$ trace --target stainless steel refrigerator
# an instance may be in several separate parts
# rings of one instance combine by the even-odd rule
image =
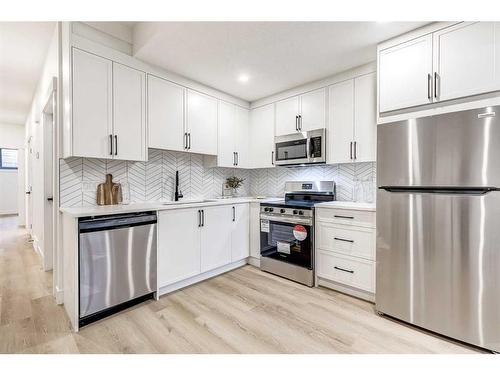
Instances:
[[[380,312],[435,332],[500,353],[500,106],[496,106],[378,125],[377,198],[377,242],[376,309]]]

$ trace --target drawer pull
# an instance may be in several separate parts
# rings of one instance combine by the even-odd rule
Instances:
[[[334,268],[340,271],[341,271],[353,274],[354,272],[353,270],[349,270],[345,269],[335,266],[334,267]]]
[[[353,216],[334,215],[335,218],[351,219],[355,219],[354,218]]]
[[[345,239],[336,237],[334,237],[334,240],[341,241],[345,242],[354,243],[354,240]]]

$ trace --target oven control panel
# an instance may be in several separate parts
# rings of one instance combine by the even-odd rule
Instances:
[[[277,216],[282,215],[292,216],[296,216],[308,218],[313,217],[313,210],[308,208],[299,208],[281,207],[265,206],[261,206],[260,211],[266,214],[272,214]]]

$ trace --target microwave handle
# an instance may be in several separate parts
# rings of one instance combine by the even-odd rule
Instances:
[[[313,139],[312,137],[308,139],[309,147],[308,155],[310,159],[311,157],[312,159],[314,152],[315,154],[314,140],[313,142],[314,137]]]

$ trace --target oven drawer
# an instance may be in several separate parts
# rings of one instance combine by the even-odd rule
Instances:
[[[376,216],[374,211],[351,210],[347,209],[327,208],[319,208],[319,206],[316,210],[316,214],[318,221],[322,221],[326,222],[342,224],[347,225],[368,227],[375,228],[376,220]]]
[[[362,259],[349,257],[319,250],[317,254],[317,276],[342,284],[373,293],[375,292],[375,262]]]
[[[317,222],[317,245],[318,249],[326,251],[331,251],[351,256],[359,257],[371,260],[375,260],[375,246],[376,234],[374,228],[356,227],[350,225],[334,224],[323,222]]]

